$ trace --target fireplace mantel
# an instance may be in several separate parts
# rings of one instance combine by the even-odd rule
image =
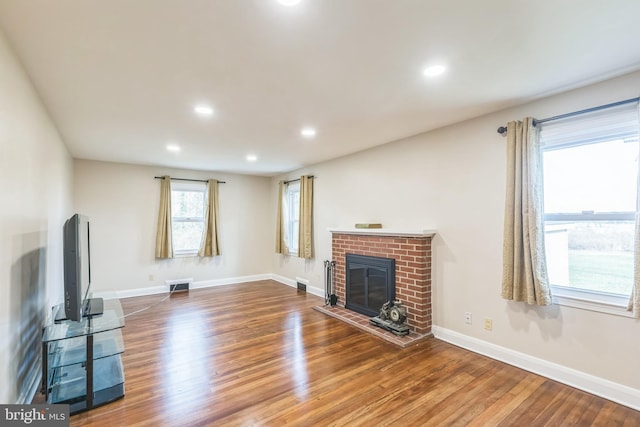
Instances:
[[[401,230],[380,228],[378,229],[343,228],[330,228],[327,230],[333,234],[367,235],[374,236],[408,237],[432,237],[436,234],[436,230],[431,229],[429,230]]]

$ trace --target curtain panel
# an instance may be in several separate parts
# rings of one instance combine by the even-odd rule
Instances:
[[[156,241],[155,253],[155,257],[163,259],[169,258],[173,258],[172,235],[172,225],[171,221],[172,217],[171,208],[171,178],[168,176],[163,176],[161,181],[160,196],[160,203],[158,217]]]
[[[302,258],[309,259],[313,257],[312,244],[312,235],[313,229],[312,225],[313,217],[313,177],[309,176],[302,176],[300,179],[300,211],[299,234],[298,256]]]
[[[503,272],[501,296],[505,299],[539,305],[550,305],[552,301],[546,266],[543,215],[542,166],[538,131],[533,124],[533,118],[527,118],[523,121],[510,121],[507,126],[507,180],[505,204],[505,215],[503,249]]]
[[[210,257],[217,256],[221,254],[219,238],[219,212],[218,189],[218,181],[214,179],[210,179],[207,183],[207,203],[205,213],[202,242],[197,256],[204,257]]]

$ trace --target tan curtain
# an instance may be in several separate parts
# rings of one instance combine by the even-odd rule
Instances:
[[[279,254],[284,254],[288,253],[285,235],[285,228],[283,211],[284,195],[286,185],[284,181],[280,181],[278,185],[277,209],[276,228],[276,233],[275,252]]]
[[[307,259],[312,258],[312,239],[313,199],[313,178],[309,176],[302,176],[300,179],[300,209],[299,216],[300,220],[299,225],[299,235],[298,256]]]
[[[199,250],[198,255],[202,257],[213,257],[221,254],[219,238],[219,232],[218,228],[219,220],[218,182],[216,179],[209,179],[207,185],[207,203],[205,213],[202,242]]]
[[[163,176],[161,181],[160,202],[158,217],[155,256],[157,258],[173,258],[172,235],[172,225],[171,221],[172,217],[171,210],[171,180],[169,176]]]
[[[530,304],[549,305],[552,301],[546,266],[544,240],[542,175],[541,154],[538,131],[533,125],[533,118],[526,118],[524,122],[514,121],[507,124],[507,182],[503,250],[503,262],[502,297],[509,300],[520,301]]]

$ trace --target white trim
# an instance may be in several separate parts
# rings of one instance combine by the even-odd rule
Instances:
[[[636,389],[598,377],[564,366],[525,354],[434,325],[431,330],[436,338],[466,349],[543,376],[548,378],[629,407],[640,411],[640,390]]]
[[[378,229],[368,229],[346,228],[339,228],[329,228],[328,231],[332,233],[341,234],[363,235],[382,236],[412,237],[431,237],[435,235],[436,231],[435,229],[419,230],[404,230],[386,229],[382,228]]]
[[[163,285],[158,286],[140,288],[123,290],[109,291],[99,291],[93,293],[93,297],[100,297],[106,299],[121,299],[142,296],[152,295],[164,293],[169,293],[167,286]]]
[[[282,276],[275,274],[270,274],[270,279],[286,285],[288,286],[297,288],[297,284],[295,280]]]
[[[297,289],[297,281],[275,274],[271,274],[270,279],[286,285]],[[314,287],[308,284],[307,287],[306,292],[319,297],[324,298],[325,290],[320,288]]]
[[[105,299],[111,299],[116,298],[120,299],[157,294],[168,293],[170,288],[166,284],[164,285],[124,290],[94,292],[93,297],[101,297]],[[273,279],[271,274],[261,274],[257,275],[244,276],[204,281],[192,281],[191,283],[193,286],[189,289],[198,289],[233,284]],[[183,281],[188,279],[177,280],[178,283],[182,283]]]
[[[193,289],[199,289],[218,286],[221,286],[239,283],[243,283],[271,279],[270,274],[262,274],[258,275],[253,275],[236,277],[203,281],[198,281],[193,283]]]
[[[627,308],[629,297],[616,294],[578,289],[555,285],[551,285],[552,297],[555,304],[604,313],[626,317],[633,318],[633,314]]]

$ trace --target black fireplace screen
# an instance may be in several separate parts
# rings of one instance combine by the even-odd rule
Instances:
[[[346,308],[370,316],[375,316],[379,314],[380,309],[385,302],[395,300],[395,260],[390,258],[384,258],[350,254],[346,254]]]

